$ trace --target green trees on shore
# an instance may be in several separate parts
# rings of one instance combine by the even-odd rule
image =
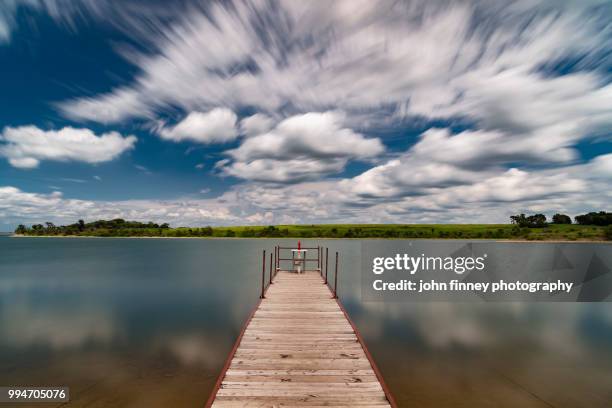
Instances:
[[[541,228],[547,226],[546,217],[544,214],[536,214],[528,216],[524,214],[515,215],[510,217],[512,224],[516,224],[520,227],[533,228]]]
[[[553,216],[552,220],[554,224],[572,224],[572,220],[571,219],[568,215],[558,213]]]
[[[612,213],[602,211],[600,212],[592,212],[582,215],[576,216],[575,219],[578,224],[583,225],[588,225],[607,226],[612,225]]]
[[[115,236],[158,236],[160,231],[169,229],[169,224],[165,223],[160,225],[152,222],[144,223],[133,221],[128,221],[118,218],[111,220],[98,220],[93,222],[87,223],[79,219],[77,223],[67,225],[57,226],[50,222],[44,224],[35,224],[28,228],[24,225],[20,224],[15,231],[16,234],[25,235],[60,235],[64,236],[75,235]]]
[[[544,214],[527,215],[523,214],[511,216],[511,224],[435,224],[430,225],[388,224],[353,224],[260,226],[206,227],[172,227],[167,223],[160,224],[149,222],[128,221],[119,218],[111,220],[99,220],[87,223],[81,220],[73,224],[59,226],[49,222],[28,227],[21,223],[15,230],[15,234],[33,236],[87,236],[110,237],[213,237],[262,238],[392,238],[415,239],[421,238],[448,239],[511,239],[544,240],[556,239],[567,240],[593,240],[612,239],[611,213],[600,212],[581,215],[576,217],[577,224],[572,224],[570,217],[564,214],[555,214],[550,225]]]
[[[575,218],[577,225],[584,225],[607,226],[612,225],[612,213],[602,211],[598,212],[590,212],[586,214],[576,216]],[[547,226],[546,216],[542,214],[536,214],[528,216],[524,214],[518,214],[510,217],[512,224],[515,224],[521,227],[536,228],[541,228]],[[572,224],[571,218],[567,215],[558,213],[553,216],[552,221],[553,224]]]

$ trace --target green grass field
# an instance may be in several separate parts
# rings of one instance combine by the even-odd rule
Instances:
[[[270,230],[270,227],[221,227],[213,228],[213,236],[279,236],[313,238],[421,238],[476,239],[565,240],[574,241],[579,240],[606,240],[606,227],[574,225],[556,225],[552,224],[543,228],[519,228],[515,225],[505,224],[411,224],[400,225],[378,224],[327,224],[325,225],[282,225],[274,226],[275,230]]]
[[[273,238],[330,238],[433,239],[485,239],[547,241],[603,241],[612,239],[612,227],[576,225],[561,225],[551,224],[542,228],[523,228],[510,224],[326,224],[322,225],[292,225],[258,226],[208,227],[148,228],[88,228],[82,231],[60,227],[52,230],[28,231],[25,235],[89,236],[108,237],[200,237]]]

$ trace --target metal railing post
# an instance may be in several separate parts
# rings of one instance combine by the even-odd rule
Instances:
[[[335,273],[334,292],[334,298],[338,299],[337,290],[338,272],[338,252],[336,252],[335,269]]]
[[[265,298],[264,294],[265,276],[265,268],[266,254],[266,250],[263,250],[262,270],[261,289],[261,293],[260,297],[261,299]]]
[[[324,283],[327,284],[328,282],[328,264],[329,248],[326,248],[325,265],[325,278]]]
[[[272,284],[273,272],[273,255],[274,254],[270,253],[270,257],[269,272],[269,283]]]
[[[274,275],[275,277],[277,272],[278,258],[278,246],[279,245],[275,246],[274,259]]]

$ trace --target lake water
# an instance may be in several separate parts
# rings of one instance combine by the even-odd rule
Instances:
[[[72,401],[66,407],[202,407],[243,323],[258,299],[261,274],[261,249],[270,249],[283,240],[256,240],[33,238],[0,238],[0,385],[70,386]],[[612,407],[612,303],[392,303],[362,302],[360,298],[359,242],[347,240],[302,241],[304,245],[325,245],[340,252],[339,296],[362,334],[400,406],[441,407]]]

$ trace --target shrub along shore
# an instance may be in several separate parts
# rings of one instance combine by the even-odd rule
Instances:
[[[254,238],[361,238],[446,239],[482,239],[562,241],[597,241],[612,240],[612,213],[602,213],[575,217],[588,222],[595,222],[599,224],[566,223],[572,219],[561,217],[557,214],[554,219],[564,222],[547,223],[546,218],[541,214],[530,216],[521,215],[513,216],[511,224],[328,224],[294,225],[208,227],[171,227],[167,224],[145,223],[120,219],[102,220],[86,223],[82,220],[74,224],[57,226],[49,222],[28,227],[21,225],[15,230],[15,234],[26,236],[82,236],[105,237],[223,237]]]

